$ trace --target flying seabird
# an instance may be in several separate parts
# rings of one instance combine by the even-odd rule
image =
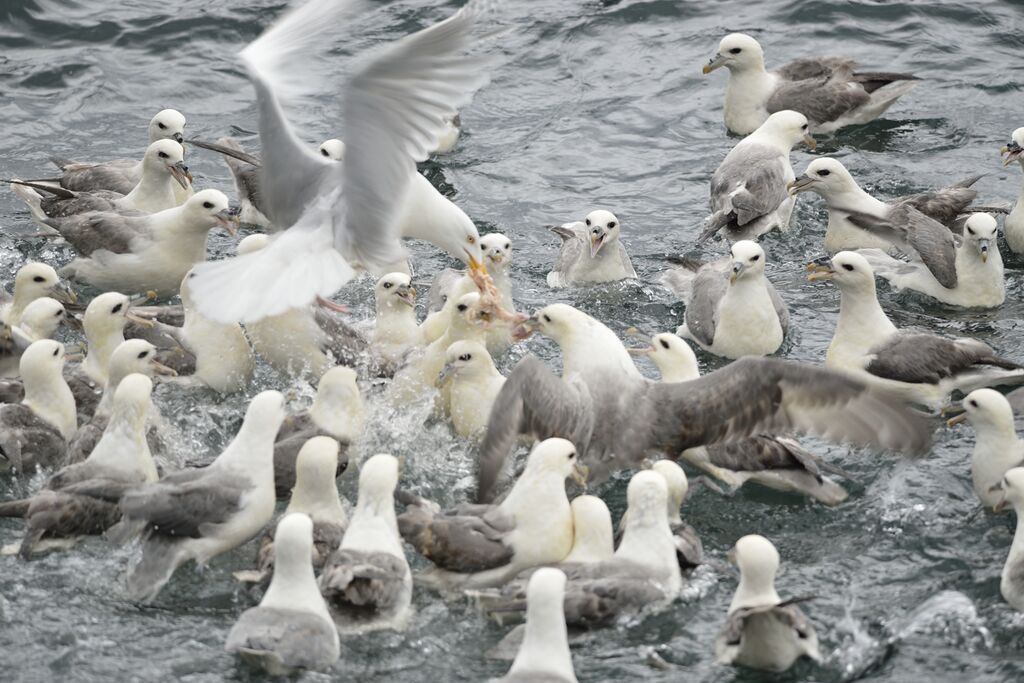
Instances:
[[[858,252],[840,252],[830,259],[821,259],[810,264],[808,279],[812,281],[828,280],[840,289],[840,311],[834,334],[825,357],[825,366],[841,371],[904,399],[936,410],[942,406],[952,392],[1010,383],[1020,383],[1024,375],[1020,365],[997,355],[987,344],[970,338],[949,339],[929,332],[900,331],[889,319],[878,302],[873,271],[867,260]]]
[[[505,377],[499,373],[485,347],[477,341],[463,340],[454,343],[448,347],[444,366],[438,379],[438,386],[446,387],[449,398],[449,415],[456,433],[465,438],[480,439],[485,431],[492,404],[505,381]]]
[[[1000,511],[1007,505],[1012,505],[1017,517],[1017,526],[1011,546],[1001,574],[1000,590],[1003,597],[1014,609],[1024,613],[1024,520],[1024,472],[1024,468],[1018,467],[1006,472],[1000,483],[1002,497],[995,507],[995,511]]]
[[[340,163],[329,161],[302,145],[285,119],[275,92],[300,78],[289,70],[311,42],[315,43],[352,11],[353,3],[313,0],[284,16],[240,54],[258,94],[264,175],[263,188],[273,220],[288,228],[262,250],[229,260],[196,267],[195,298],[205,316],[222,321],[254,321],[332,295],[355,275],[356,266],[372,270],[404,258],[396,229],[409,202],[403,196],[430,182],[415,172],[414,162],[425,159],[443,129],[443,117],[453,115],[480,83],[479,60],[464,59],[463,51],[473,43],[471,32],[483,10],[479,3],[471,3],[445,21],[398,41],[354,74],[344,95],[347,149]],[[477,229],[445,222],[444,231],[422,235],[444,246],[455,258],[468,259],[472,268],[481,269]]]
[[[553,288],[562,288],[578,284],[601,283],[636,278],[637,276],[625,247],[620,241],[621,223],[617,217],[609,211],[599,209],[589,212],[582,223],[578,221],[549,228],[562,239],[558,260],[553,269],[547,276],[548,285]]]
[[[655,451],[673,459],[688,448],[735,441],[754,434],[793,430],[815,433],[837,441],[919,453],[928,450],[930,439],[927,424],[893,398],[843,374],[798,363],[769,358],[744,358],[695,381],[668,384],[643,379],[618,337],[600,322],[566,304],[555,304],[539,310],[525,325],[554,339],[563,353],[563,376],[559,378],[534,356],[527,356],[513,369],[494,403],[481,450],[479,501],[492,500],[497,479],[519,435],[543,438],[562,436],[577,444],[581,458],[590,468],[591,481],[598,483],[620,468],[634,467]]]
[[[876,248],[886,250],[897,245],[883,234],[866,230],[851,220],[849,213],[862,214],[884,221],[898,207],[910,207],[957,233],[961,233],[964,216],[972,211],[971,204],[979,193],[970,187],[983,176],[977,175],[969,177],[950,187],[900,196],[885,203],[863,190],[841,162],[832,158],[819,158],[812,161],[801,176],[789,184],[789,194],[794,195],[805,192],[814,192],[825,199],[829,217],[824,240],[824,250],[831,255],[839,251],[863,248]]]
[[[120,519],[117,500],[126,489],[142,483],[156,481],[159,475],[146,442],[146,424],[152,386],[151,380],[143,375],[131,374],[118,387],[114,400],[108,426],[99,442],[85,461],[65,467],[50,477],[43,489],[28,499],[0,504],[0,516],[23,516],[26,520],[26,531],[17,553],[26,560],[33,554],[58,547],[67,547],[83,535],[100,535]]]
[[[328,370],[320,380],[315,398],[309,409],[287,416],[277,436],[274,447],[275,488],[278,499],[288,499],[296,482],[296,463],[299,452],[310,439],[319,436],[331,437],[345,448],[345,457],[338,460],[338,469],[334,477],[340,476],[348,464],[347,450],[362,434],[364,422],[364,409],[355,371],[346,367],[339,366]]]
[[[313,546],[313,522],[306,514],[290,513],[281,519],[275,533],[275,570],[269,586],[259,605],[244,611],[229,633],[224,649],[272,676],[292,675],[299,669],[328,670],[340,657],[340,640],[324,600],[319,591],[310,559]]]
[[[967,419],[975,430],[976,440],[971,459],[971,476],[974,490],[983,506],[988,507],[996,505],[1000,499],[999,484],[1007,470],[1024,465],[1024,442],[1016,435],[1013,411],[1009,402],[1001,393],[987,388],[982,388],[970,392],[958,405],[964,412],[948,420],[947,424],[951,426]]]
[[[773,544],[762,536],[750,535],[739,538],[728,556],[740,569],[740,580],[728,611],[727,619],[715,641],[715,657],[719,663],[777,672],[788,670],[802,655],[821,663],[817,634],[798,605],[808,598],[782,600],[776,591],[774,583],[779,564],[779,555]]]
[[[788,330],[789,320],[788,308],[765,274],[766,254],[756,242],[741,240],[731,245],[731,256],[701,266],[696,271],[680,268],[667,274],[664,282],[680,299],[686,302],[685,321],[676,331],[677,336],[691,340],[709,352],[732,359],[750,355],[755,356],[770,355],[779,349]]]
[[[727,240],[754,239],[774,229],[787,231],[795,202],[786,189],[795,176],[789,157],[793,146],[802,140],[813,150],[817,145],[808,132],[808,122],[804,115],[795,111],[783,110],[773,114],[731,150],[712,175],[710,190],[710,213],[696,242],[702,243],[724,229]]]
[[[51,297],[64,304],[76,303],[77,297],[60,279],[56,271],[50,265],[29,261],[16,272],[12,295],[0,289],[0,321],[12,327],[20,324],[22,315],[27,306],[38,298]]]
[[[327,600],[339,630],[347,634],[387,629],[404,630],[412,611],[411,604],[413,584],[412,574],[405,556],[395,511],[394,495],[399,475],[398,459],[388,454],[376,454],[363,463],[360,473],[358,499],[340,546],[327,560],[319,580],[321,592]]]
[[[1009,247],[1013,252],[1020,254],[1024,253],[1024,185],[1022,185],[1018,198],[1005,222],[1003,231]],[[1015,130],[1012,135],[1010,143],[1002,148],[1000,156],[1005,156],[1004,165],[1005,166],[1017,160],[1024,169],[1024,127]]]
[[[445,589],[481,588],[500,585],[526,569],[559,562],[567,556],[573,545],[573,524],[572,513],[565,489],[565,480],[570,476],[579,483],[585,480],[585,471],[578,466],[576,448],[570,441],[555,438],[542,441],[536,445],[528,456],[525,469],[503,502],[496,505],[462,504],[445,513],[433,502],[414,496],[399,496],[406,508],[398,519],[401,536],[434,565],[434,569],[417,579]]]
[[[846,126],[863,124],[877,118],[900,97],[914,87],[919,79],[911,74],[888,72],[859,72],[853,60],[836,57],[819,57],[798,59],[773,72],[765,71],[764,52],[759,43],[749,35],[735,32],[722,38],[717,52],[703,69],[705,75],[723,66],[730,70],[724,105],[724,122],[731,132],[742,135],[748,134],[762,124],[770,114],[783,110],[798,110],[811,121],[813,133],[829,133]]]
[[[257,394],[250,404],[239,432],[221,455],[208,467],[183,470],[125,493],[119,504],[124,519],[109,534],[113,541],[122,542],[140,533],[142,540],[142,556],[128,574],[128,592],[132,599],[147,603],[154,599],[178,567],[191,559],[200,565],[250,540],[270,521],[274,510],[273,440],[285,416],[282,395],[274,390]],[[303,550],[292,548],[282,554],[280,536],[277,540],[279,551],[275,577],[281,572],[280,556],[292,554],[306,563],[310,560],[309,545]]]

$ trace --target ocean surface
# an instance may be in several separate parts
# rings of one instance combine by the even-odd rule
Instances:
[[[707,210],[709,176],[737,139],[726,136],[721,113],[726,74],[699,72],[725,33],[742,30],[762,41],[769,66],[809,54],[852,56],[871,69],[912,71],[926,79],[877,122],[821,139],[816,153],[839,156],[865,188],[883,198],[953,183],[968,175],[986,173],[977,186],[986,204],[1014,201],[1022,181],[1019,167],[1002,168],[998,150],[1024,121],[1024,3],[989,0],[971,2],[803,0],[783,1],[505,0],[482,50],[491,62],[491,80],[462,112],[465,132],[453,154],[424,163],[422,170],[487,232],[500,231],[513,239],[517,306],[525,310],[561,300],[589,312],[620,333],[632,325],[649,332],[675,330],[684,310],[657,283],[670,255],[689,253]],[[854,681],[993,683],[1024,680],[1024,620],[999,597],[999,575],[1013,532],[1012,516],[983,511],[972,492],[967,464],[974,437],[968,427],[948,429],[936,420],[935,450],[919,461],[804,441],[815,451],[854,474],[850,499],[835,509],[752,486],[729,498],[700,487],[684,505],[684,516],[701,533],[708,559],[679,600],[661,614],[588,634],[572,647],[580,681]],[[188,116],[187,135],[212,139],[231,133],[256,148],[254,96],[235,55],[283,10],[281,0],[134,0],[120,3],[70,0],[2,0],[0,9],[0,177],[47,177],[49,155],[91,160],[142,155],[148,121],[159,108],[174,107]],[[14,681],[249,680],[222,647],[230,626],[258,598],[239,587],[230,574],[254,561],[253,542],[215,560],[204,570],[180,569],[153,606],[140,608],[124,598],[124,572],[137,547],[116,548],[92,537],[71,551],[27,562],[0,556],[0,679]],[[826,660],[775,677],[716,666],[710,651],[738,577],[724,555],[738,536],[765,534],[781,551],[780,594],[817,596],[805,607],[820,636]],[[463,601],[447,603],[427,591],[415,591],[416,615],[406,633],[381,633],[344,641],[342,658],[329,674],[305,674],[303,680],[402,681],[480,681],[503,674],[509,664],[483,657],[506,634]],[[474,485],[474,451],[419,408],[389,414],[368,386],[371,423],[355,457],[388,451],[403,458],[402,485],[450,504],[466,499]],[[330,58],[309,63],[323,92],[289,114],[309,143],[345,134],[339,106],[344,79],[364,52],[450,15],[462,2],[372,2],[365,13],[337,29]],[[780,355],[821,362],[837,318],[836,289],[805,281],[804,264],[820,255],[826,215],[820,197],[801,194],[791,232],[766,237],[769,276],[790,306],[793,327]],[[313,392],[262,365],[247,393],[222,397],[205,390],[159,387],[154,400],[178,433],[172,466],[214,457],[237,429],[247,400],[265,388],[285,388],[298,406]],[[616,212],[640,279],[634,282],[552,292],[543,280],[557,254],[558,239],[542,226],[579,219],[594,207]],[[978,337],[1013,359],[1024,360],[1023,261],[1002,246],[1007,264],[1007,301],[996,311],[958,311],[880,286],[882,304],[898,324]],[[69,247],[40,238],[24,207],[10,191],[0,188],[0,281],[9,282],[23,260],[40,259],[59,267],[73,257]],[[226,168],[216,154],[186,150],[198,186],[234,191]],[[413,244],[418,280],[455,263],[429,245]],[[367,277],[342,292],[357,319],[372,315],[372,283]],[[536,337],[499,360],[505,369],[528,351],[558,363],[554,344]],[[625,475],[599,490],[617,519],[624,507]],[[0,482],[0,498],[19,496],[41,485],[40,475],[27,483]],[[0,544],[18,541],[22,522],[0,521]],[[214,230],[211,249],[228,253],[235,241]],[[801,147],[792,156],[798,175],[814,156]],[[352,467],[338,484],[352,501],[355,479]],[[695,254],[711,257],[726,249],[715,241]],[[701,354],[702,371],[722,362]]]

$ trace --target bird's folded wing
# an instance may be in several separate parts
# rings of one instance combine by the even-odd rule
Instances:
[[[927,216],[910,204],[900,204],[893,208],[887,218],[883,219],[867,214],[852,212],[848,215],[850,222],[862,229],[895,242],[921,261],[941,285],[948,288],[957,287],[956,254],[956,244],[954,235],[947,227]]]
[[[708,265],[700,269],[693,280],[691,295],[686,303],[685,320],[688,330],[703,344],[709,346],[713,344],[717,323],[717,314],[719,306],[729,287],[727,277],[728,261],[723,260]]]

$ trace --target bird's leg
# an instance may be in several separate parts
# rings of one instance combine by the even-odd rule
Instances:
[[[346,315],[351,313],[351,309],[347,306],[340,304],[334,302],[320,296],[317,296],[316,303],[322,307]]]

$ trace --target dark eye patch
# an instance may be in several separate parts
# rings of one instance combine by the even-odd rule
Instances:
[[[386,282],[382,285],[385,289],[389,289],[393,286],[392,283],[388,282]]]
[[[588,218],[586,219],[585,220],[585,224],[588,226],[592,225],[591,224],[591,220]]]
[[[146,358],[148,355],[148,351],[143,351],[138,354],[137,358],[140,359]]]
[[[41,283],[45,282],[45,278],[42,276],[34,276],[33,281],[37,283]]]
[[[168,158],[168,155],[164,152],[159,152],[158,155],[159,157],[164,159]]]
[[[328,157],[330,156],[328,151],[325,149],[321,149],[321,153],[324,157]]]
[[[467,353],[459,356],[459,360],[466,361],[470,360],[472,356],[470,356],[472,355]]]
[[[670,348],[669,344],[666,340],[662,339],[663,340],[659,340],[661,346],[666,350]]]
[[[848,271],[852,271],[854,270],[854,266],[850,264],[843,264],[843,268]]]
[[[166,125],[161,122],[156,123],[161,130],[166,129]]]
[[[544,313],[543,318],[545,321],[550,323],[551,321],[551,319],[549,315],[545,314]]]
[[[120,312],[123,308],[123,304],[119,303],[112,309],[112,313],[115,314]]]
[[[740,54],[742,51],[742,49],[738,47],[729,50],[730,55],[731,54]]]
[[[756,255],[751,258],[752,261],[758,261],[760,257],[760,255]]]
[[[59,348],[56,348],[53,353],[52,355],[55,357],[58,356],[59,352]]]
[[[826,177],[830,175],[831,171],[827,169],[824,169],[820,171],[819,170],[818,175],[821,177]]]
[[[458,308],[459,311],[466,311],[468,307],[466,304],[459,304],[457,308]]]
[[[616,226],[616,222],[614,221],[610,221],[607,226],[609,228],[613,228]]]
[[[970,401],[969,402],[970,406],[976,408],[978,407],[978,404],[976,400],[972,400]]]
[[[203,207],[207,209],[211,209],[214,208],[214,204],[211,202],[203,202]]]

